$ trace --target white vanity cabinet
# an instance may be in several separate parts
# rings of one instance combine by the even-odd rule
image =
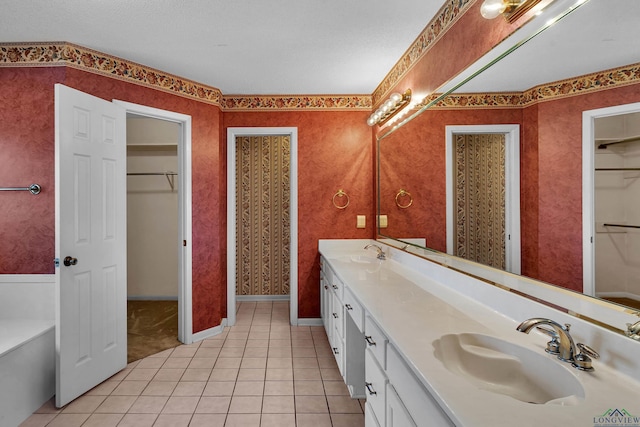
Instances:
[[[422,426],[437,427],[454,425],[444,413],[408,366],[400,352],[392,344],[384,331],[346,283],[342,282],[326,259],[321,258],[321,294],[323,323],[340,371],[352,397],[366,398],[365,413],[365,427],[409,427]]]
[[[362,315],[362,306],[358,303],[350,292],[347,298],[348,304],[344,302],[345,287],[341,281],[335,274],[327,262],[321,257],[321,283],[322,305],[321,310],[325,329],[340,372],[348,388],[352,398],[363,398],[365,386],[364,381],[364,356],[365,346],[362,331],[362,320],[358,321],[360,328],[354,320],[354,316]]]

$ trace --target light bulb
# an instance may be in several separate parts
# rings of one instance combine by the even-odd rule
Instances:
[[[401,99],[402,101],[402,95],[398,93],[392,93],[390,97],[390,99],[392,102],[397,104]]]
[[[370,127],[371,126],[375,125],[376,121],[374,117],[372,116],[370,116],[367,121],[367,123]]]
[[[505,10],[506,6],[503,0],[485,0],[482,5],[480,11],[481,15],[486,19],[493,19],[497,17]]]

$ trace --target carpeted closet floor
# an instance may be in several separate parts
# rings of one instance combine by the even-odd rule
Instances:
[[[127,304],[128,312],[127,322],[128,330],[128,363],[138,360],[167,349],[176,347],[181,344],[178,340],[178,301],[163,301],[129,300]]]

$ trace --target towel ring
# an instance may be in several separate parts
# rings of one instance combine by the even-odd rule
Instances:
[[[341,189],[339,189],[333,197],[332,202],[335,207],[339,209],[344,209],[349,205],[350,201],[350,199],[348,195]],[[343,205],[339,205],[335,202],[337,197],[346,197],[346,203]]]
[[[410,193],[403,189],[400,189],[396,195],[395,198],[395,202],[398,207],[402,209],[405,209],[411,206],[413,202],[413,199]],[[410,198],[408,204],[401,204],[399,200],[402,197],[406,197]]]

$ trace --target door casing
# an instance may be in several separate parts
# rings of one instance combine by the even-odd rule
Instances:
[[[185,344],[193,343],[192,314],[192,186],[191,179],[192,173],[191,152],[191,116],[136,104],[118,100],[113,100],[114,104],[121,105],[130,114],[174,122],[181,124],[181,132],[177,150],[178,156],[178,184],[179,188],[178,205],[178,218],[179,223],[178,230],[179,259],[178,276],[178,340]]]
[[[505,237],[506,270],[515,274],[521,274],[521,245],[520,222],[520,126],[513,124],[504,124],[502,125],[458,125],[446,126],[446,237],[448,254],[453,254],[454,240],[453,232],[454,228],[454,183],[453,172],[455,168],[455,151],[453,146],[455,134],[505,134]]]
[[[227,128],[227,135],[227,322],[227,326],[234,326],[236,319],[236,219],[236,150],[236,137],[247,136],[286,135],[290,136],[290,266],[290,325],[295,326],[299,325],[298,316],[298,242],[297,175],[297,127],[245,127],[243,128]]]
[[[595,246],[593,241],[595,234],[595,202],[594,198],[595,188],[595,119],[610,116],[640,112],[640,102],[610,107],[584,111],[582,115],[582,182],[582,204],[583,272],[583,294],[595,297]]]

